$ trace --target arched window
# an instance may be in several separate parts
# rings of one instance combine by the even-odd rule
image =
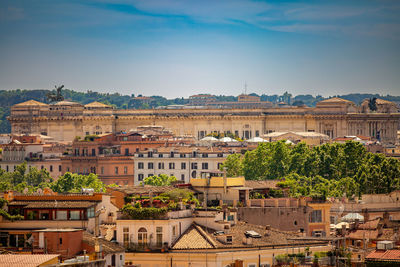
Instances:
[[[138,245],[142,247],[145,247],[146,246],[148,241],[147,240],[147,230],[143,227],[138,230]]]

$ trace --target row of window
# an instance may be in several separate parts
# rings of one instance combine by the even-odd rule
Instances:
[[[180,158],[195,157],[200,157],[200,154],[202,158],[207,158],[209,157],[209,153],[198,153],[194,151],[194,152],[190,154],[185,153],[181,153],[173,152],[173,151],[168,154],[169,158],[173,158],[178,157],[177,155],[179,155]],[[147,157],[150,158],[154,157],[154,152],[150,151],[148,152],[147,153]],[[164,154],[160,154],[155,154],[160,158],[164,158]],[[141,153],[136,156],[141,158],[145,156],[143,155],[145,154]],[[223,153],[219,153],[218,152],[217,157],[223,157]]]
[[[121,154],[121,152],[119,149],[103,148],[99,148],[97,152],[96,149],[97,148],[92,148],[91,151],[91,153],[89,153],[90,150],[87,148],[79,149],[81,148],[75,148],[74,151],[74,156],[96,156],[96,152],[98,154]],[[124,155],[129,156],[130,154],[129,148],[125,148]],[[137,147],[136,152],[139,152],[139,148],[138,149]],[[108,151],[111,150],[113,151]]]
[[[243,138],[248,139],[252,137],[252,131],[250,130],[244,130],[241,132]],[[207,131],[198,131],[198,138],[201,139],[207,136]],[[260,136],[260,132],[259,130],[255,130],[255,137],[259,137]],[[239,130],[235,130],[234,133],[234,135],[239,137],[240,135],[239,136],[240,131]],[[228,137],[231,133],[231,131],[224,131],[224,135]],[[221,132],[217,131],[212,131],[209,133],[213,133],[218,134]],[[249,128],[249,124],[244,127]]]
[[[209,168],[209,164],[207,162],[203,162],[202,164],[201,162],[201,167],[203,170],[207,170]],[[155,164],[152,162],[148,162],[147,165],[147,169],[155,169]],[[171,169],[175,169],[176,164],[174,162],[170,162],[168,165],[168,168]],[[191,169],[198,169],[198,163],[196,162],[192,162],[191,165]],[[165,169],[165,165],[163,162],[159,162],[161,163],[158,163],[158,169]],[[180,169],[184,170],[188,167],[187,166],[186,162],[182,162],[180,166],[181,167]],[[145,164],[142,162],[138,162],[138,169],[144,169]],[[218,163],[218,168],[219,168],[221,163]]]

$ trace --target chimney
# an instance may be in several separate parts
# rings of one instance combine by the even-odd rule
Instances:
[[[385,227],[387,227],[389,223],[390,219],[390,216],[388,212],[387,211],[383,213],[383,223]]]
[[[354,224],[354,228],[357,230],[359,227],[359,220],[360,219],[356,218]]]
[[[270,229],[271,229],[270,225],[266,225],[265,228],[264,236],[269,236],[270,234]]]
[[[347,225],[343,224],[341,230],[341,235],[344,236],[346,235],[346,226]]]
[[[251,237],[246,237],[246,235],[243,239],[243,241],[242,241],[244,245],[252,245],[252,241],[253,241]]]
[[[370,221],[369,220],[369,216],[368,209],[362,209],[362,214],[364,218],[364,222]]]

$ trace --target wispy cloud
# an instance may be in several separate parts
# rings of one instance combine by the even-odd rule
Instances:
[[[192,17],[192,20],[210,23],[231,23],[232,20],[240,20],[247,21],[252,17],[264,12],[270,8],[270,5],[264,2],[260,1],[236,0],[227,0],[213,1],[207,0],[201,1],[191,0],[187,1],[183,0],[134,0],[133,2],[134,6],[140,10],[150,13],[159,14],[163,14]]]

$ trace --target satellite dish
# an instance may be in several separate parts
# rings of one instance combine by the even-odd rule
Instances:
[[[23,194],[28,194],[29,189],[27,187],[23,190]]]

